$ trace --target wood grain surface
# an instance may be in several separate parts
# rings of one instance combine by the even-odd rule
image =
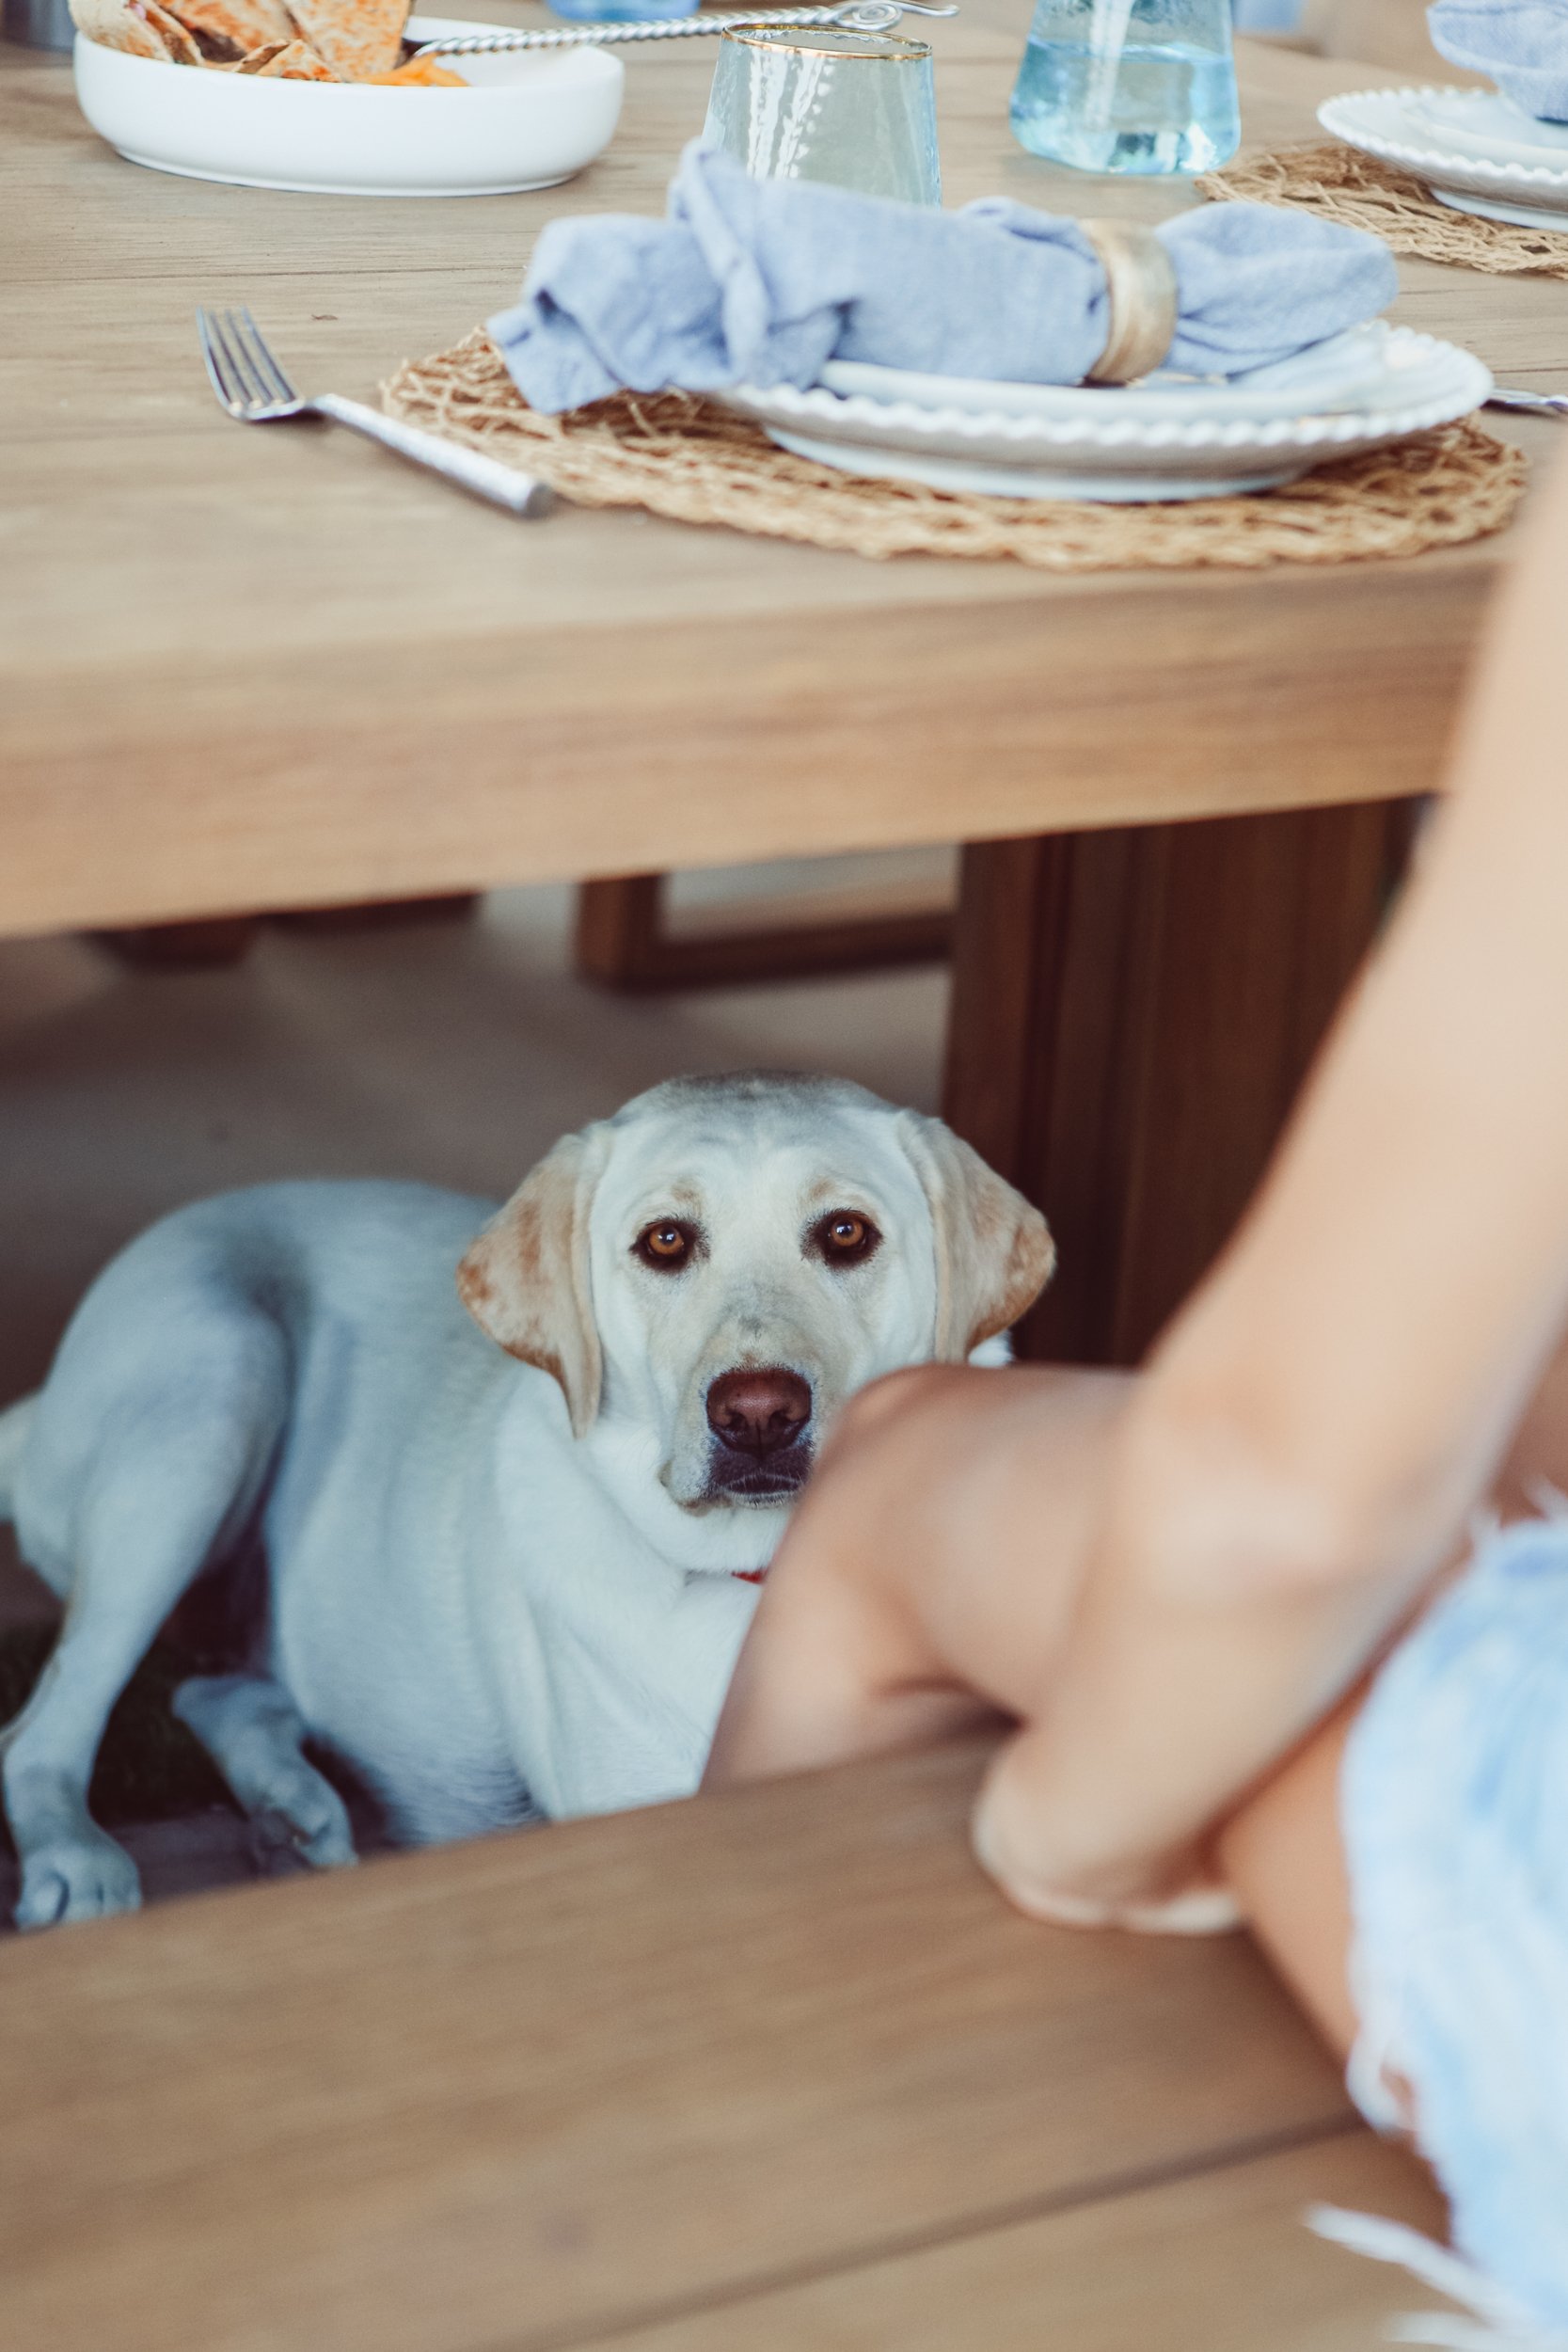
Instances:
[[[198,301],[247,300],[306,385],[364,393],[404,356],[446,345],[514,294],[543,220],[562,210],[656,209],[681,143],[700,127],[713,57],[697,45],[633,58],[623,126],[608,154],[568,188],[531,197],[384,203],[226,188],[142,170],[119,159],[84,124],[62,61],[0,46],[0,267],[8,330],[0,358],[0,932],[419,894],[542,877],[657,870],[800,850],[1006,835],[1400,795],[1431,783],[1501,544],[1396,564],[1238,575],[1038,579],[1015,566],[919,558],[884,564],[623,513],[571,511],[523,528],[342,434],[305,426],[246,431],[219,415],[198,365],[191,313]],[[1073,180],[1022,153],[1006,132],[1006,100],[1028,11],[1022,0],[967,0],[961,20],[934,27],[948,200],[996,191],[1052,205],[1154,214],[1189,199],[1166,187]],[[1408,264],[1401,317],[1462,339],[1525,383],[1568,380],[1568,312],[1555,285]],[[1243,44],[1246,136],[1261,146],[1307,134],[1322,96],[1379,76],[1366,69]],[[1551,424],[1518,437],[1550,448]]]
[[[1048,1212],[1060,1251],[1058,1273],[1018,1335],[1022,1354],[1061,1361],[1135,1365],[1222,1248],[1253,1194],[1324,1032],[1382,924],[1405,866],[1416,803],[1404,800],[972,845],[964,852],[953,972],[943,1114],[987,1160]]]
[[[656,2325],[618,2336],[626,2352],[1375,2352],[1389,2320],[1407,2311],[1447,2307],[1407,2280],[1322,2244],[1304,2226],[1304,2213],[1321,2201],[1393,2216],[1430,2233],[1442,2230],[1438,2203],[1408,2161],[1362,2133],[1196,2172],[1169,2184],[1086,2201],[1044,2217],[965,2235]]]
[[[228,1893],[0,1947],[0,2342],[28,2352],[523,2352],[611,2341],[653,2347],[1132,2345],[1350,2347],[1397,2293],[1382,2275],[1304,2239],[1295,2216],[1311,2196],[1348,2196],[1429,2221],[1435,2207],[1413,2172],[1354,2128],[1334,2069],[1244,1940],[1156,1941],[1046,1931],[1008,1911],[970,1860],[963,1827],[980,1757],[964,1749],[372,1865],[348,1875]]]

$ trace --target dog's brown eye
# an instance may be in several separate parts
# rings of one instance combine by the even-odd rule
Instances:
[[[863,1262],[878,1246],[881,1235],[868,1218],[856,1212],[838,1211],[822,1219],[816,1229],[814,1237],[824,1260],[830,1266],[842,1267]]]
[[[673,1219],[654,1223],[642,1232],[635,1246],[637,1254],[650,1266],[664,1272],[678,1270],[689,1259],[692,1246],[692,1229]]]

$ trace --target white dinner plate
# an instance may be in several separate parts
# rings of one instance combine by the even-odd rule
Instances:
[[[468,90],[328,84],[246,76],[139,57],[95,44],[78,34],[73,49],[77,96],[89,124],[129,160],[180,175],[283,190],[376,196],[463,196],[509,193],[556,184],[578,171],[608,146],[619,119],[625,68],[612,51],[591,47],[467,56],[450,63],[475,86]],[[405,34],[415,43],[495,30],[483,24],[410,17]]]
[[[850,389],[846,363],[830,363],[822,385],[812,388],[737,386],[715,396],[762,423],[779,445],[852,471],[918,479],[938,487],[1123,502],[1184,500],[1277,486],[1324,462],[1375,448],[1467,414],[1484,403],[1493,386],[1488,370],[1468,351],[1399,326],[1382,330],[1382,363],[1374,384],[1354,409],[1295,407],[1286,416],[1238,416],[1213,389],[1205,413],[1151,414],[1142,389],[989,386],[990,406],[974,405],[975,386],[968,379],[898,377],[895,372],[856,365]],[[928,388],[922,399],[873,396],[868,383],[887,390],[911,380]]]
[[[820,381],[832,391],[930,407],[956,407],[974,413],[1024,415],[1050,421],[1105,421],[1107,400],[1144,420],[1243,420],[1255,421],[1354,408],[1378,395],[1388,380],[1387,326],[1381,319],[1344,332],[1291,358],[1230,378],[1197,379],[1163,371],[1136,385],[1109,392],[1107,388],[1040,385],[927,374],[860,362],[830,361]]]
[[[1463,154],[1502,164],[1542,165],[1554,169],[1568,169],[1568,123],[1548,122],[1527,116],[1498,92],[1484,90],[1432,90],[1422,91],[1412,109],[1439,146],[1448,145]]]
[[[1556,162],[1505,152],[1500,143],[1484,151],[1488,116],[1478,107],[1466,114],[1460,103],[1446,131],[1429,112],[1431,101],[1445,101],[1445,113],[1467,97],[1501,105],[1493,93],[1409,88],[1358,92],[1331,100],[1318,110],[1323,127],[1358,150],[1409,170],[1424,181],[1438,199],[1460,210],[1568,233],[1568,151]],[[1469,142],[1463,152],[1452,119],[1469,124]],[[1515,125],[1529,120],[1508,109]],[[1550,142],[1537,153],[1555,152],[1555,142]]]

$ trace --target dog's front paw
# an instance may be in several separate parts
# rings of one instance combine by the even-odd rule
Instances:
[[[277,1771],[251,1816],[252,1845],[259,1866],[269,1875],[301,1863],[316,1870],[348,1867],[357,1862],[348,1813],[337,1792],[314,1768],[302,1760],[295,1765]]]
[[[116,1841],[95,1829],[91,1835],[55,1839],[26,1853],[24,1862],[21,1894],[13,1915],[18,1929],[30,1930],[139,1909],[142,1890],[135,1863]]]

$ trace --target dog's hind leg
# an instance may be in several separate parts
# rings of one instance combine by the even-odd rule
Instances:
[[[37,1408],[37,1396],[27,1396],[0,1413],[0,1523],[12,1517],[12,1497],[16,1475]]]
[[[141,1899],[137,1873],[125,1851],[92,1820],[86,1798],[107,1714],[177,1599],[253,1511],[277,1444],[288,1396],[281,1334],[265,1317],[241,1314],[181,1329],[179,1350],[119,1368],[83,1409],[52,1415],[46,1390],[30,1440],[29,1474],[51,1495],[69,1604],[61,1636],[25,1708],[0,1736],[0,1779],[23,1871],[16,1924],[28,1929],[135,1908]]]
[[[302,1753],[307,1729],[281,1685],[266,1677],[240,1674],[191,1678],[179,1687],[173,1700],[174,1712],[198,1738],[264,1841],[291,1850],[314,1868],[343,1867],[356,1860],[348,1813],[337,1792]]]

